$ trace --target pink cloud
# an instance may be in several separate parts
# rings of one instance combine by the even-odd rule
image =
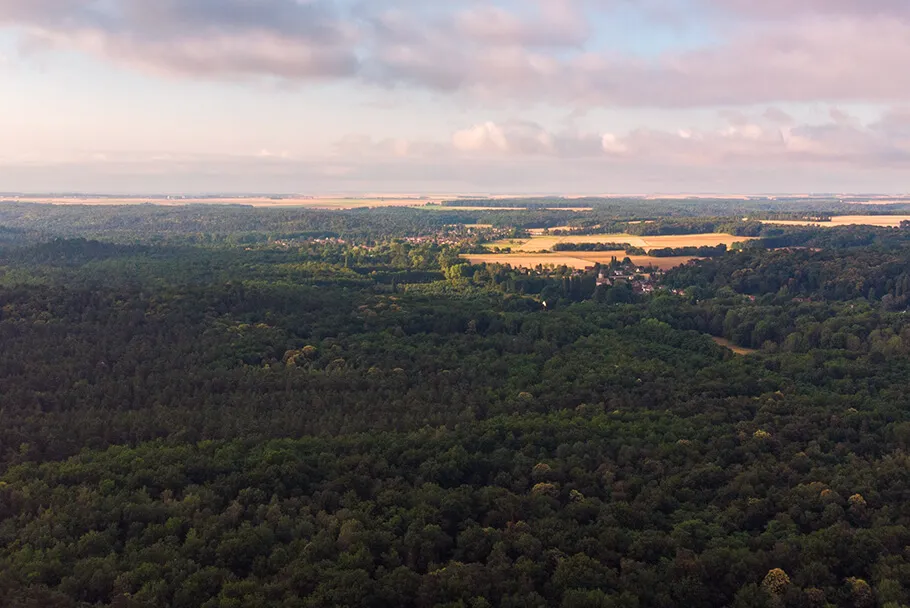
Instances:
[[[910,79],[901,77],[910,63],[910,3],[903,0],[764,0],[700,0],[699,17],[712,27],[730,26],[730,32],[718,31],[718,39],[693,50],[671,50],[654,57],[644,57],[593,44],[593,24],[583,19],[593,11],[606,20],[621,0],[536,0],[520,10],[490,3],[462,2],[429,5],[405,0],[350,4],[334,0],[260,0],[254,4],[244,0],[109,0],[103,4],[86,0],[6,0],[0,4],[0,23],[28,36],[36,48],[75,49],[117,63],[149,71],[196,78],[238,79],[263,76],[291,81],[329,78],[385,87],[410,87],[486,101],[503,99],[527,103],[674,108],[813,102],[870,102],[898,105],[910,102]],[[647,0],[646,10],[659,11],[674,3],[668,0]]]

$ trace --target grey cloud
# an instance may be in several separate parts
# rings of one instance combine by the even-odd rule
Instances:
[[[0,5],[0,22],[15,23],[40,27],[57,25],[97,28],[114,33],[126,33],[143,37],[149,36],[168,37],[180,34],[196,34],[208,31],[245,31],[262,29],[298,38],[307,38],[328,41],[342,31],[343,21],[335,3],[330,0],[313,0],[305,2],[294,0],[154,0],[113,0],[105,2],[94,0],[4,0]]]
[[[897,137],[906,138],[910,139],[910,106],[894,107],[884,113],[880,120],[874,123],[871,127],[875,131]]]
[[[781,109],[774,107],[769,107],[763,115],[764,118],[774,123],[784,125],[788,125],[793,123],[793,118]]]
[[[303,2],[295,0],[166,0],[132,0],[126,3],[121,0],[124,21],[131,30],[135,24],[141,24],[144,29],[152,33],[166,33],[180,31],[188,34],[209,31],[247,32],[253,30],[262,30],[276,33],[290,38],[310,40],[332,44],[347,37],[345,33],[346,25],[333,2],[322,0]]]
[[[0,5],[0,23],[24,28],[30,47],[76,48],[116,62],[126,63],[161,72],[213,77],[272,76],[288,79],[353,76],[359,65],[355,45],[356,31],[332,1],[257,0],[111,0],[103,3],[85,0],[5,0]]]
[[[866,17],[881,15],[893,17],[910,18],[910,3],[903,0],[727,0],[702,0],[703,4],[712,9],[733,14],[778,19],[791,19],[797,17],[855,15]]]

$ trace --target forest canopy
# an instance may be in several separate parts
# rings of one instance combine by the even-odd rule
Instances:
[[[484,238],[477,230],[514,231],[563,211],[527,211],[494,228],[470,228],[481,212],[398,210],[335,213],[186,207],[74,210],[10,204],[0,215],[0,464],[0,605],[16,607],[401,607],[910,606],[910,273],[910,233],[904,228],[762,228],[749,245],[647,277],[621,259],[583,269],[471,264],[462,259]],[[666,216],[657,226],[743,226],[739,208],[716,202],[701,216]],[[609,222],[629,217],[603,208]]]

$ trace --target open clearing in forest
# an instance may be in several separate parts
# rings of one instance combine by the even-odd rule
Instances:
[[[632,262],[639,266],[652,266],[665,270],[683,265],[697,258],[687,256],[671,257],[636,256],[627,256],[625,250],[602,252],[576,252],[541,254],[468,254],[461,256],[473,264],[483,263],[508,265],[518,268],[534,268],[539,265],[546,266],[565,266],[581,270],[592,267],[597,263],[609,264],[615,256],[619,261],[629,257]]]
[[[706,234],[653,236],[643,237],[620,233],[618,234],[549,236],[547,235],[535,236],[528,239],[508,239],[486,243],[488,247],[510,248],[512,252],[529,253],[533,252],[550,251],[559,243],[615,243],[632,245],[646,250],[697,246],[716,246],[724,243],[729,247],[735,243],[752,240],[752,237],[740,237],[728,234],[720,234],[716,233]],[[577,257],[582,252],[560,252]]]
[[[757,353],[758,350],[741,347],[736,345],[732,342],[724,338],[711,336],[712,340],[719,345],[728,349],[739,355],[749,355]]]
[[[880,227],[899,227],[902,221],[910,221],[910,215],[889,215],[873,216],[852,215],[848,216],[833,216],[830,221],[825,222],[796,220],[763,220],[763,223],[769,224],[795,226],[809,226],[832,227],[858,225]]]

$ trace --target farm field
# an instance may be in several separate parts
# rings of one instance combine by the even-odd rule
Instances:
[[[880,227],[899,227],[902,221],[910,221],[910,215],[889,215],[875,216],[851,215],[849,216],[836,216],[832,217],[830,222],[824,222],[793,220],[767,220],[762,222],[768,224],[798,226],[810,226],[833,227],[855,225],[860,225]]]
[[[597,263],[607,264],[615,257],[621,260],[628,256],[634,264],[641,266],[654,266],[663,270],[667,270],[687,263],[698,258],[686,256],[675,257],[629,256],[623,251],[595,252],[594,253],[584,252],[565,254],[556,253],[528,254],[469,254],[461,256],[472,264],[489,263],[507,264],[514,267],[531,268],[541,265],[546,266],[566,266],[580,270],[592,267]]]
[[[702,234],[655,236],[643,237],[620,233],[618,234],[554,236],[540,235],[528,239],[511,239],[496,241],[486,244],[490,247],[511,248],[512,252],[529,252],[552,251],[553,247],[560,243],[623,243],[649,250],[655,249],[696,246],[714,246],[725,243],[729,248],[733,243],[751,240],[751,237],[739,237],[727,234]]]

